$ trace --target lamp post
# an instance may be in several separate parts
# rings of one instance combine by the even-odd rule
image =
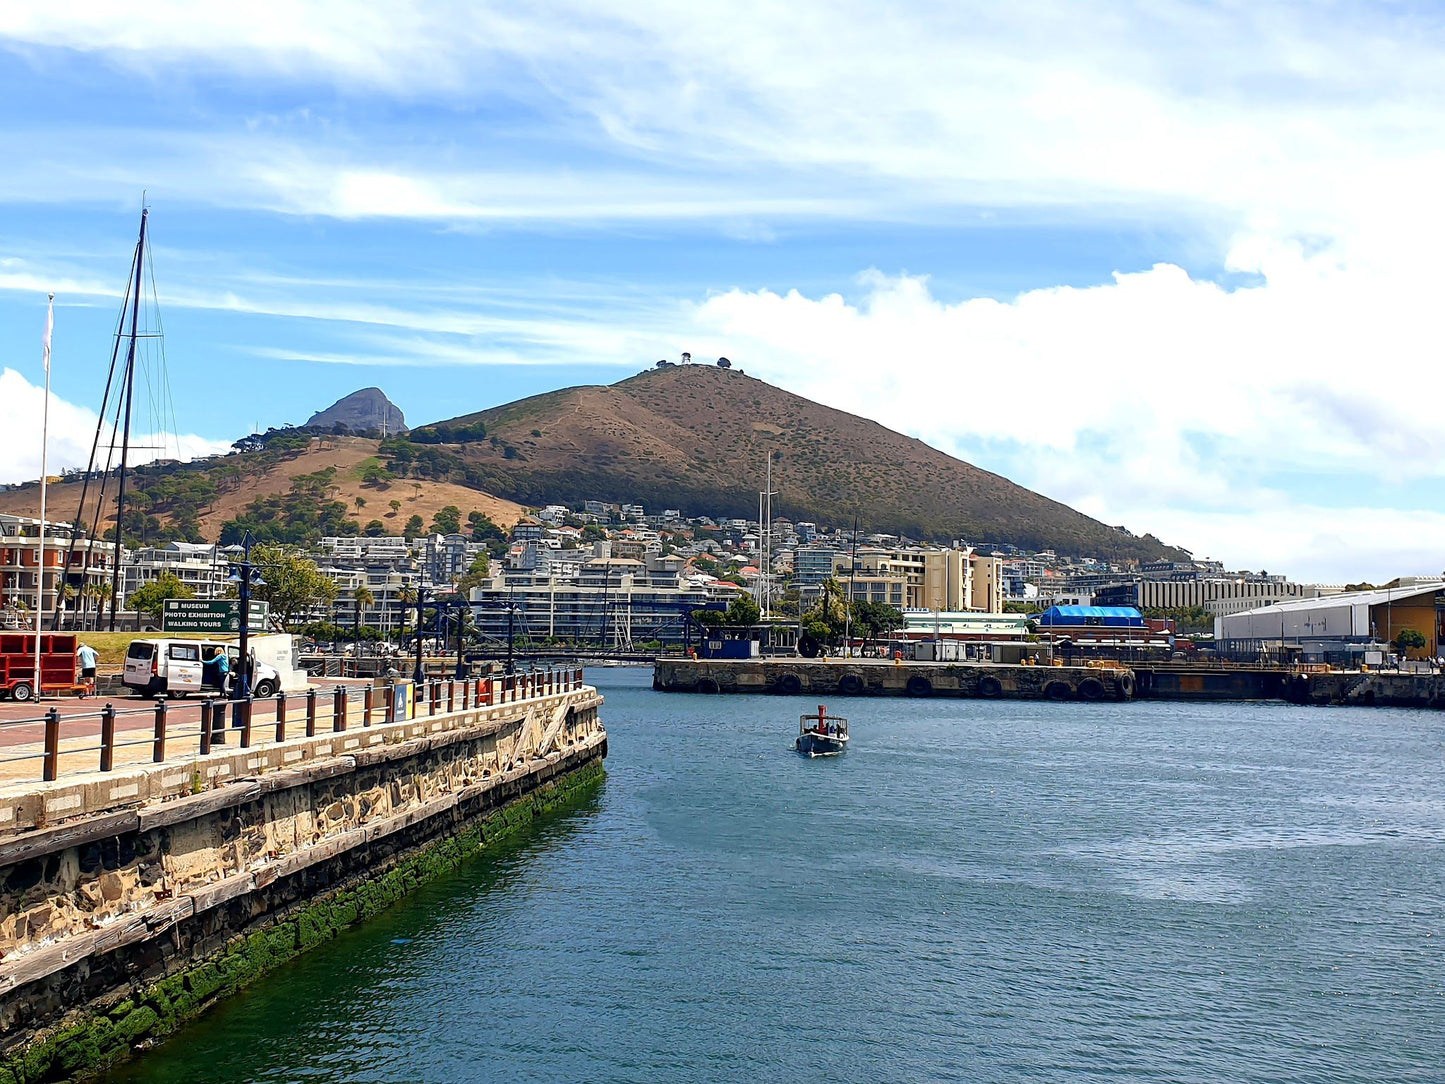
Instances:
[[[417,613],[415,629],[416,637],[416,658],[413,679],[415,683],[422,684],[424,677],[422,635],[423,609],[428,590],[419,583],[417,590]]]
[[[249,530],[243,538],[243,560],[233,567],[229,581],[238,585],[240,615],[239,632],[239,663],[240,671],[238,689],[241,700],[251,696],[251,669],[249,663],[249,634],[250,594],[252,586],[263,586],[265,582],[261,577],[260,572],[251,562],[250,555],[253,539]]]

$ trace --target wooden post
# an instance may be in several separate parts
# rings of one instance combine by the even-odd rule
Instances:
[[[338,686],[334,691],[333,698],[333,732],[344,732],[346,728],[346,693],[343,687]]]
[[[284,742],[286,738],[287,708],[287,697],[285,691],[277,693],[276,702],[276,714],[275,718],[276,728],[276,742]]]
[[[200,718],[201,725],[200,742],[200,755],[208,755],[211,750],[213,703],[210,698],[202,702]]]
[[[373,685],[368,685],[364,688],[363,697],[363,727],[372,727],[373,695]]]
[[[241,729],[240,742],[241,748],[250,748],[252,732],[252,718],[253,700],[249,695],[243,700],[237,702],[233,710],[241,713]]]
[[[113,769],[114,743],[115,737],[115,710],[112,704],[107,702],[101,710],[100,763],[100,770],[107,773]]]
[[[429,708],[428,712],[429,716],[434,716],[437,710],[439,694],[439,689],[434,681],[428,687],[428,700]]]
[[[447,683],[447,703],[446,712],[450,715],[454,710],[455,682],[449,679]]]
[[[306,737],[314,737],[316,733],[317,711],[317,690],[312,687],[307,690],[306,711]]]
[[[167,725],[167,701],[163,698],[156,703],[154,718],[153,763],[160,763],[164,761],[166,753]]]
[[[394,685],[386,685],[384,688],[384,694],[385,720],[389,723],[397,722],[395,714],[396,692]]]

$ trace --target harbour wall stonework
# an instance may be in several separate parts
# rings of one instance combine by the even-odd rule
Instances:
[[[567,802],[598,780],[607,745],[596,691],[586,686],[552,697],[369,728],[348,752],[337,748],[284,768],[286,745],[195,758],[194,792],[122,806],[103,800],[113,781],[46,784],[35,800],[43,812],[49,793],[79,787],[86,808],[58,824],[0,838],[0,1084],[80,1078],[179,1028],[184,1022],[263,973],[385,906],[556,804]],[[247,774],[212,771],[247,755],[266,754]],[[174,764],[149,768],[159,780]]]

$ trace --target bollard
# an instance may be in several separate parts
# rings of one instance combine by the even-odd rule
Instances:
[[[243,713],[240,723],[241,734],[240,739],[241,748],[250,748],[252,732],[252,719],[253,699],[248,695],[244,700],[237,703],[235,709],[236,713]]]
[[[112,704],[107,702],[101,710],[100,761],[100,771],[109,773],[113,768],[113,764],[115,733],[115,710]]]
[[[210,754],[211,748],[212,723],[213,705],[211,699],[206,699],[201,706],[200,756]]]
[[[346,694],[344,688],[338,686],[333,692],[333,732],[343,732],[346,728]]]
[[[286,741],[287,705],[287,697],[283,690],[277,693],[275,722],[276,728],[276,742],[282,742]]]
[[[45,718],[44,736],[43,781],[55,781],[58,775],[59,740],[60,734],[60,717],[57,709],[53,707],[47,711]]]
[[[372,727],[373,695],[373,685],[368,685],[364,688],[363,699],[363,727]]]
[[[314,737],[316,732],[317,706],[317,689],[308,687],[306,707],[306,737]]]
[[[160,763],[164,762],[166,751],[167,727],[167,701],[162,698],[157,701],[155,708],[154,718],[153,763]]]

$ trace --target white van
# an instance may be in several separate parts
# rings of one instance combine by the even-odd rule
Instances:
[[[164,693],[174,696],[206,692],[219,695],[220,691],[214,685],[204,683],[212,677],[213,669],[203,663],[217,651],[226,651],[232,675],[238,672],[240,653],[237,644],[211,640],[158,638],[132,640],[127,652],[122,679],[125,686],[148,698]],[[251,691],[256,698],[274,696],[281,687],[280,673],[272,665],[254,660]]]

